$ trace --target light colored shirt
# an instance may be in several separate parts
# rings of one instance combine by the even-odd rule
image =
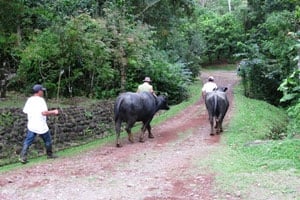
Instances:
[[[217,89],[217,87],[216,83],[210,81],[208,82],[203,85],[202,92],[205,93],[211,92],[215,89]]]
[[[49,129],[49,128],[46,121],[47,120],[46,116],[42,115],[42,112],[48,110],[47,105],[44,99],[45,98],[43,98],[39,96],[33,96],[29,98],[28,98],[23,109],[23,112],[27,114],[28,123],[27,124],[27,128],[31,131],[38,134],[42,134],[46,133]]]
[[[149,92],[153,93],[153,86],[148,83],[149,82],[144,82],[144,83],[138,86],[138,88],[137,92]]]

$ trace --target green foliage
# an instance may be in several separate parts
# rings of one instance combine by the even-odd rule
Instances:
[[[0,114],[0,127],[2,127],[7,126],[12,124],[14,120],[14,117],[13,117],[11,112],[4,112]]]
[[[165,94],[168,96],[170,105],[171,104],[175,104],[179,103],[183,101],[189,97],[188,91],[188,87],[191,82],[191,73],[188,68],[187,70],[185,65],[181,63],[170,64],[160,60],[154,62],[152,68],[148,69],[145,69],[145,73],[148,74],[152,74],[154,85],[156,92],[161,94]]]
[[[228,13],[224,15],[219,15],[208,12],[199,17],[196,27],[201,34],[204,38],[205,44],[204,58],[203,62],[210,63],[220,61],[230,61],[234,60],[233,55],[238,52],[237,43],[239,41],[244,41],[245,35],[242,22],[234,15],[232,13]]]
[[[105,41],[108,35],[106,28],[105,30],[106,23],[100,19],[96,20],[87,15],[82,14],[70,21],[59,34],[60,34],[60,48],[62,52],[62,56],[58,63],[59,69],[65,72],[62,78],[62,82],[63,94],[71,96],[84,96],[95,97],[98,91],[103,89],[106,85],[111,85],[111,79],[116,72],[110,67],[111,50],[109,47],[110,43]]]
[[[168,94],[171,103],[179,102],[187,98],[187,85],[188,85],[192,74],[191,74],[187,63],[183,63],[179,61],[174,64],[171,64],[177,60],[170,56],[170,52],[168,51],[159,50],[155,45],[153,39],[155,32],[151,26],[132,21],[133,17],[128,10],[121,5],[117,6],[116,5],[109,3],[105,9],[107,25],[112,42],[111,49],[114,54],[112,60],[112,67],[120,71],[115,80],[119,80],[120,92],[124,91],[136,91],[138,85],[145,76],[150,76],[153,81],[153,85],[156,92],[161,93]]]
[[[298,52],[293,48],[295,41],[287,35],[290,29],[295,29],[294,24],[285,22],[288,20],[294,19],[292,13],[287,11],[283,11],[281,12],[277,12],[271,13],[266,17],[266,21],[258,26],[258,28],[251,34],[251,38],[245,44],[239,43],[239,47],[242,53],[248,59],[241,62],[239,75],[240,74],[243,80],[246,94],[249,97],[265,100],[274,105],[279,105],[279,101],[282,96],[281,92],[277,90],[282,80],[294,70],[296,65],[294,58]]]
[[[295,10],[295,8],[299,2],[292,0],[248,0],[248,16],[245,23],[247,29],[251,29],[264,22],[268,14],[274,12],[282,11],[284,10],[291,11]]]
[[[92,19],[87,15],[83,14],[69,21],[63,28],[53,27],[37,33],[33,39],[22,52],[21,57],[21,61],[18,73],[20,83],[31,87],[35,82],[43,83],[48,89],[48,95],[53,97],[56,92],[59,76],[62,75],[61,83],[62,93],[65,96],[82,95],[89,96],[94,96],[95,92],[103,87],[102,84],[110,80],[114,73],[109,67],[109,56],[110,50],[103,41],[106,34],[105,25],[100,21]]]
[[[133,18],[151,26],[155,31],[153,36],[157,50],[161,49],[168,53],[168,59],[170,63],[184,63],[191,72],[193,77],[197,77],[200,71],[201,55],[203,44],[198,31],[192,28],[194,19],[199,16],[193,12],[197,7],[194,1],[188,0],[175,1],[167,0],[165,1],[123,1],[123,6],[127,8],[125,12],[130,13]]]
[[[272,63],[268,63],[261,59],[253,59],[251,60],[244,60],[239,64],[238,75],[242,76],[242,81],[244,88],[245,95],[248,97],[267,101],[273,104],[278,105],[280,98],[282,94],[277,90],[279,83],[281,75],[281,71],[278,70],[278,66]]]
[[[266,66],[256,66],[264,82],[261,88],[252,93],[275,104],[280,97],[280,93],[275,89],[284,78],[293,71],[296,50],[291,48],[294,42],[292,38],[287,37],[287,32],[294,31],[299,20],[296,10],[297,1],[288,0],[282,1],[249,1],[231,0],[232,12],[228,11],[228,1],[224,0],[212,1],[206,1],[205,6],[201,7],[197,2],[191,0],[141,1],[127,1],[119,0],[107,1],[85,0],[59,0],[54,2],[50,0],[43,0],[11,1],[1,0],[0,31],[0,61],[14,71],[18,68],[18,78],[9,84],[10,89],[20,90],[28,89],[36,82],[43,83],[48,89],[48,96],[84,96],[100,98],[106,98],[113,97],[120,92],[127,91],[135,91],[137,86],[146,74],[155,80],[154,85],[157,90],[168,93],[175,103],[187,98],[186,87],[200,72],[201,64],[229,61],[235,61],[233,54],[240,53],[247,56],[249,60],[255,59],[262,60]],[[248,50],[256,45],[260,56],[249,55],[256,50],[244,51],[238,43],[249,45]],[[165,77],[172,78],[172,84],[160,75]],[[273,97],[268,94],[277,94]]]
[[[115,79],[115,87],[119,88],[118,92],[122,92],[126,90],[136,90],[134,85],[134,81],[139,75],[137,74],[145,65],[148,59],[151,59],[152,54],[151,53],[152,49],[154,48],[152,38],[153,33],[148,25],[142,24],[141,23],[132,21],[132,16],[126,13],[126,8],[120,7],[110,2],[104,9],[105,13],[106,28],[108,29],[108,36],[107,40],[110,41],[110,46],[112,54],[111,67],[119,72],[117,73]]]
[[[15,31],[19,24],[18,25],[20,19],[24,13],[26,9],[20,0],[0,0],[0,8],[1,6],[0,15],[0,28],[1,32],[11,33]]]
[[[283,102],[289,102],[291,106],[287,109],[288,115],[290,119],[289,130],[289,134],[292,136],[298,134],[300,134],[299,129],[300,131],[300,78],[299,80],[300,74],[300,70],[296,70],[296,71],[283,81],[278,89],[283,92],[283,96],[280,101]]]
[[[45,83],[47,79],[51,82],[57,82],[53,78],[51,79],[47,77],[58,73],[55,73],[55,68],[51,66],[55,63],[59,56],[59,47],[58,49],[59,40],[58,36],[54,34],[51,30],[47,30],[42,33],[38,35],[35,39],[34,37],[34,42],[30,43],[27,47],[21,54],[21,62],[18,71],[18,76],[21,85],[27,85],[27,87],[31,88],[33,84],[38,82],[41,83]]]
[[[201,61],[202,62],[201,58],[203,54],[205,46],[205,42],[203,37],[199,31],[195,27],[196,25],[192,23],[187,19],[181,19],[177,26],[172,29],[172,31],[169,31],[167,38],[163,41],[167,44],[164,44],[164,48],[168,54],[172,62],[177,63],[179,62],[185,65],[187,69],[191,72],[192,77],[197,77],[200,72]]]
[[[25,86],[29,89],[34,84],[38,82],[44,84],[47,89],[47,93],[48,97],[53,97],[61,95],[65,97],[82,96],[101,98],[107,98],[116,96],[119,92],[128,91],[136,91],[137,84],[146,76],[150,76],[154,81],[157,91],[161,91],[168,94],[170,99],[174,99],[173,102],[179,102],[187,98],[187,86],[191,80],[191,73],[186,64],[179,61],[171,65],[171,60],[166,52],[157,49],[153,40],[153,32],[151,27],[132,20],[132,16],[126,11],[126,8],[119,6],[111,2],[104,5],[104,18],[100,18],[94,19],[87,14],[83,14],[72,17],[61,27],[59,23],[43,30],[37,30],[28,44],[20,53],[21,60],[15,86],[21,89]],[[195,72],[199,74],[199,70]]]
[[[231,8],[231,12],[235,12],[239,13],[241,10],[245,9],[247,5],[247,1],[243,0],[229,0],[231,1],[225,0],[214,0],[212,1],[204,1],[205,3],[205,7],[209,10],[210,10],[215,13],[217,13],[221,15],[223,15],[229,12],[229,3],[230,1]]]
[[[19,46],[21,41],[20,28],[20,21],[26,10],[23,5],[19,0],[13,0],[9,1],[5,0],[0,0],[0,58],[0,76],[3,81],[0,86],[1,92],[0,92],[2,97],[5,97],[6,93],[6,86],[9,85],[7,81],[5,76],[15,73],[17,68],[18,62],[18,58],[15,52],[15,48]],[[2,73],[5,72],[5,75]]]
[[[127,88],[132,87],[128,90],[136,91],[138,86],[144,78],[146,76],[151,76],[152,84],[156,93],[159,94],[167,95],[169,99],[169,103],[172,104],[178,103],[184,100],[188,97],[188,87],[192,80],[192,74],[184,63],[179,62],[172,64],[168,61],[168,54],[163,51],[158,51],[155,49],[151,49],[153,50],[148,50],[148,55],[144,57],[144,62],[143,66],[138,69],[134,68],[130,68],[128,71],[128,76],[130,80],[132,80],[133,85],[127,85]]]
[[[298,98],[298,102],[293,105],[289,107],[287,111],[290,118],[290,123],[288,127],[290,129],[288,129],[290,136],[293,136],[297,134],[299,135],[300,133],[300,101]]]
[[[279,100],[282,102],[290,101],[292,104],[296,102],[300,99],[300,82],[299,78],[300,74],[300,70],[297,70],[291,74],[288,78],[284,79],[279,88],[277,89],[283,92],[283,97]]]
[[[285,11],[281,12],[271,13],[267,18],[265,22],[259,26],[259,31],[261,35],[258,39],[261,45],[260,44],[261,49],[259,50],[269,59],[277,60],[276,61],[281,69],[284,76],[283,77],[287,76],[289,74],[293,71],[295,63],[293,60],[297,52],[291,47],[296,43],[293,39],[286,34],[295,28],[293,23],[286,23],[287,20],[294,21],[293,13]]]

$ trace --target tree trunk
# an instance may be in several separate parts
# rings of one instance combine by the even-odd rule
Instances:
[[[298,70],[300,70],[300,50],[299,48],[298,53],[299,58],[298,61]]]
[[[199,0],[200,5],[203,7],[205,7],[206,1],[208,0]]]
[[[122,64],[121,65],[121,69],[120,67],[121,71],[121,91],[124,92],[125,91],[126,81],[126,66]]]
[[[17,30],[17,45],[20,46],[21,44],[22,37],[21,34],[21,30],[20,23],[18,23]],[[19,19],[18,22],[20,21]]]
[[[230,13],[231,11],[231,0],[228,0],[228,7]]]
[[[1,70],[0,68],[0,98],[5,98],[6,96],[6,83],[5,74],[4,70]]]

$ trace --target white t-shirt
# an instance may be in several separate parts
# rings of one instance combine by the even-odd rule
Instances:
[[[203,85],[202,92],[209,93],[207,92],[211,92],[215,89],[217,89],[217,87],[216,83],[210,81],[208,82]]]
[[[47,111],[48,109],[45,101],[44,98],[37,96],[33,96],[29,98],[28,98],[23,109],[23,112],[27,114],[28,121],[27,126],[28,129],[33,132],[38,134],[42,134],[46,133],[49,129],[49,128],[46,121],[47,120],[46,116],[42,115],[43,110],[44,111]]]

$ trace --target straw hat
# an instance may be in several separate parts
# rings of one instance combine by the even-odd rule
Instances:
[[[151,82],[151,81],[150,77],[144,77],[146,78],[142,81],[145,82]]]

